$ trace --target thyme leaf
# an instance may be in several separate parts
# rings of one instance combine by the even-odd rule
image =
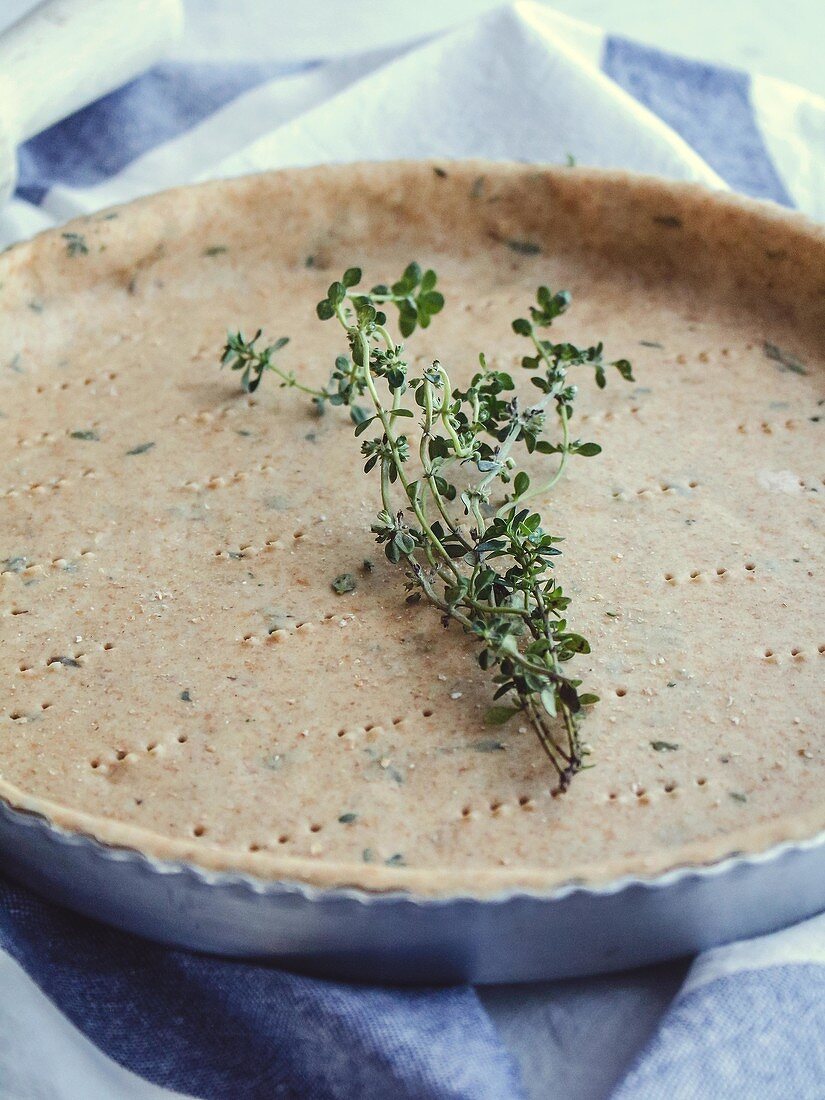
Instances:
[[[272,371],[281,378],[281,385],[306,390],[296,380],[293,375],[283,371],[274,361],[274,357],[290,340],[286,337],[281,337],[272,344],[261,348],[255,347],[262,334],[260,328],[250,340],[245,339],[241,331],[228,333],[227,340],[221,355],[221,367],[227,366],[233,371],[241,371],[241,383],[244,393],[255,393],[265,372]]]

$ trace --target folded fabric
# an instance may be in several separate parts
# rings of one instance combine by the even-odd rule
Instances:
[[[697,959],[655,1037],[611,1097],[615,1100],[667,1097],[671,1100],[703,1100],[710,1095],[716,1098],[758,1097],[762,1100],[819,1100],[825,1090],[825,913],[782,932],[706,952]]]
[[[447,1097],[488,1100],[523,1096],[516,1070],[472,988],[396,990],[331,982],[295,975],[255,962],[219,959],[166,949],[114,931],[40,901],[26,891],[0,880],[0,946],[16,960],[79,1030],[116,1061],[153,1082],[201,1097],[381,1098],[392,1094],[402,1100],[440,1100]],[[17,1073],[20,1098],[55,1094],[32,1086],[27,1094],[21,1064],[2,1065],[9,1047],[6,1039],[0,1053],[0,1095],[10,1098],[11,1071]],[[91,1081],[79,1079],[72,1090],[57,1094],[75,1100],[97,1095]],[[50,1087],[65,1087],[65,1068],[60,1068]],[[37,1052],[42,1051],[43,1035],[37,1035]]]
[[[213,959],[151,945],[60,910],[0,879],[0,1095],[14,1100],[194,1096],[209,1097],[517,1098],[528,1096],[647,1098],[822,1097],[825,1078],[825,917],[761,940],[712,951],[696,961],[682,989],[683,963],[639,974],[493,991],[380,989],[305,978],[261,963]],[[499,9],[424,44],[374,48],[370,53],[307,64],[281,61],[224,62],[214,6],[202,20],[193,12],[183,53],[29,142],[21,152],[19,189],[0,217],[0,245],[72,216],[190,180],[285,165],[405,156],[471,156],[589,164],[633,169],[740,191],[825,217],[825,102],[790,85],[667,55],[583,26],[537,3]],[[225,5],[224,31],[230,34],[233,5]]]

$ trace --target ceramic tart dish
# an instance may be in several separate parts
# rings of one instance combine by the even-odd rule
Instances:
[[[5,869],[50,897],[134,932],[202,950],[276,957],[323,972],[411,980],[510,980],[589,972],[653,961],[797,920],[825,906],[825,806],[822,751],[825,367],[825,232],[794,213],[696,187],[591,170],[460,162],[375,164],[295,170],[174,190],[52,230],[0,256],[0,851]],[[314,319],[314,306],[346,266],[361,265],[368,284],[394,278],[413,258],[436,269],[448,303],[431,327],[407,342],[414,366],[438,356],[463,383],[483,349],[492,365],[517,368],[523,349],[509,328],[542,283],[573,292],[557,339],[604,340],[608,356],[632,359],[636,382],[580,387],[577,430],[603,445],[599,457],[571,463],[543,520],[566,541],[558,572],[593,654],[575,659],[587,688],[602,697],[582,727],[595,765],[556,798],[548,765],[527,725],[484,726],[492,689],[465,637],[426,606],[405,606],[402,579],[371,541],[378,486],[362,475],[348,417],[335,408],[320,417],[300,393],[278,389],[271,377],[251,396],[217,362],[228,328],[292,336],[281,363],[313,386],[325,383],[341,332]],[[330,582],[344,572],[357,578],[355,591],[336,593]]]

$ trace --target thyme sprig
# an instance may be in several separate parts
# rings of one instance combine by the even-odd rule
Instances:
[[[565,670],[572,657],[591,652],[586,638],[568,629],[566,614],[570,603],[553,573],[561,539],[543,530],[540,515],[523,504],[550,491],[561,477],[571,455],[598,455],[599,444],[571,437],[570,424],[578,388],[567,380],[571,368],[590,369],[599,388],[606,384],[606,367],[613,366],[625,380],[633,380],[629,361],[604,362],[602,343],[582,349],[568,342],[554,343],[542,334],[570,305],[570,294],[540,287],[528,317],[513,320],[512,331],[530,341],[530,352],[521,362],[541,396],[532,405],[519,400],[511,373],[490,368],[483,355],[467,389],[455,387],[447,370],[437,359],[418,376],[411,376],[403,347],[389,332],[385,307],[397,307],[399,332],[405,337],[427,325],[444,304],[435,273],[411,263],[397,282],[360,293],[361,270],[350,267],[316,307],[320,320],[337,320],[345,334],[349,354],[338,356],[327,387],[311,392],[317,404],[349,405],[357,437],[375,432],[361,443],[365,471],[379,470],[382,506],[371,529],[390,562],[406,565],[408,603],[424,598],[440,611],[445,627],[453,620],[478,642],[478,665],[494,673],[496,705],[487,713],[490,723],[503,723],[521,712],[528,717],[564,791],[588,754],[579,730],[583,708],[598,702],[595,695],[580,691],[581,680]],[[526,471],[517,469],[518,450],[558,456],[552,473],[534,485]],[[263,362],[252,346],[237,333],[226,345],[239,364]],[[409,404],[417,407],[420,433],[415,441],[401,428],[417,416]],[[291,375],[278,371],[284,385],[297,385]],[[558,425],[558,438],[547,438],[551,425]],[[267,355],[255,385],[272,360]]]
[[[289,343],[289,337],[281,337],[272,344],[261,348],[256,347],[257,342],[263,333],[260,328],[250,340],[245,339],[240,331],[228,334],[227,341],[223,349],[220,363],[221,367],[227,366],[234,371],[242,371],[241,384],[244,393],[255,393],[266,371],[275,372],[281,379],[281,384],[310,392],[307,388],[299,384],[293,375],[282,370],[274,360],[274,356]]]

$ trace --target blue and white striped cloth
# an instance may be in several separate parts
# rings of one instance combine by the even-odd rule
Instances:
[[[735,1100],[821,1100],[825,1095],[825,916],[762,939],[711,951],[696,960],[626,975],[494,990],[401,990],[360,987],[300,977],[260,964],[206,958],[154,946],[54,908],[0,877],[0,1096],[5,1100],[158,1100],[178,1096],[250,1098],[497,1100],[557,1096],[570,1100]],[[202,21],[194,2],[187,38],[175,57],[34,139],[21,149],[19,190],[0,216],[0,245],[80,213],[193,179],[284,165],[404,156],[477,156],[559,162],[572,153],[580,163],[623,167],[727,187],[825,217],[825,101],[779,81],[690,61],[605,35],[534,3],[500,9],[436,38],[324,62],[282,64],[279,60],[222,61],[234,5],[205,4]]]

